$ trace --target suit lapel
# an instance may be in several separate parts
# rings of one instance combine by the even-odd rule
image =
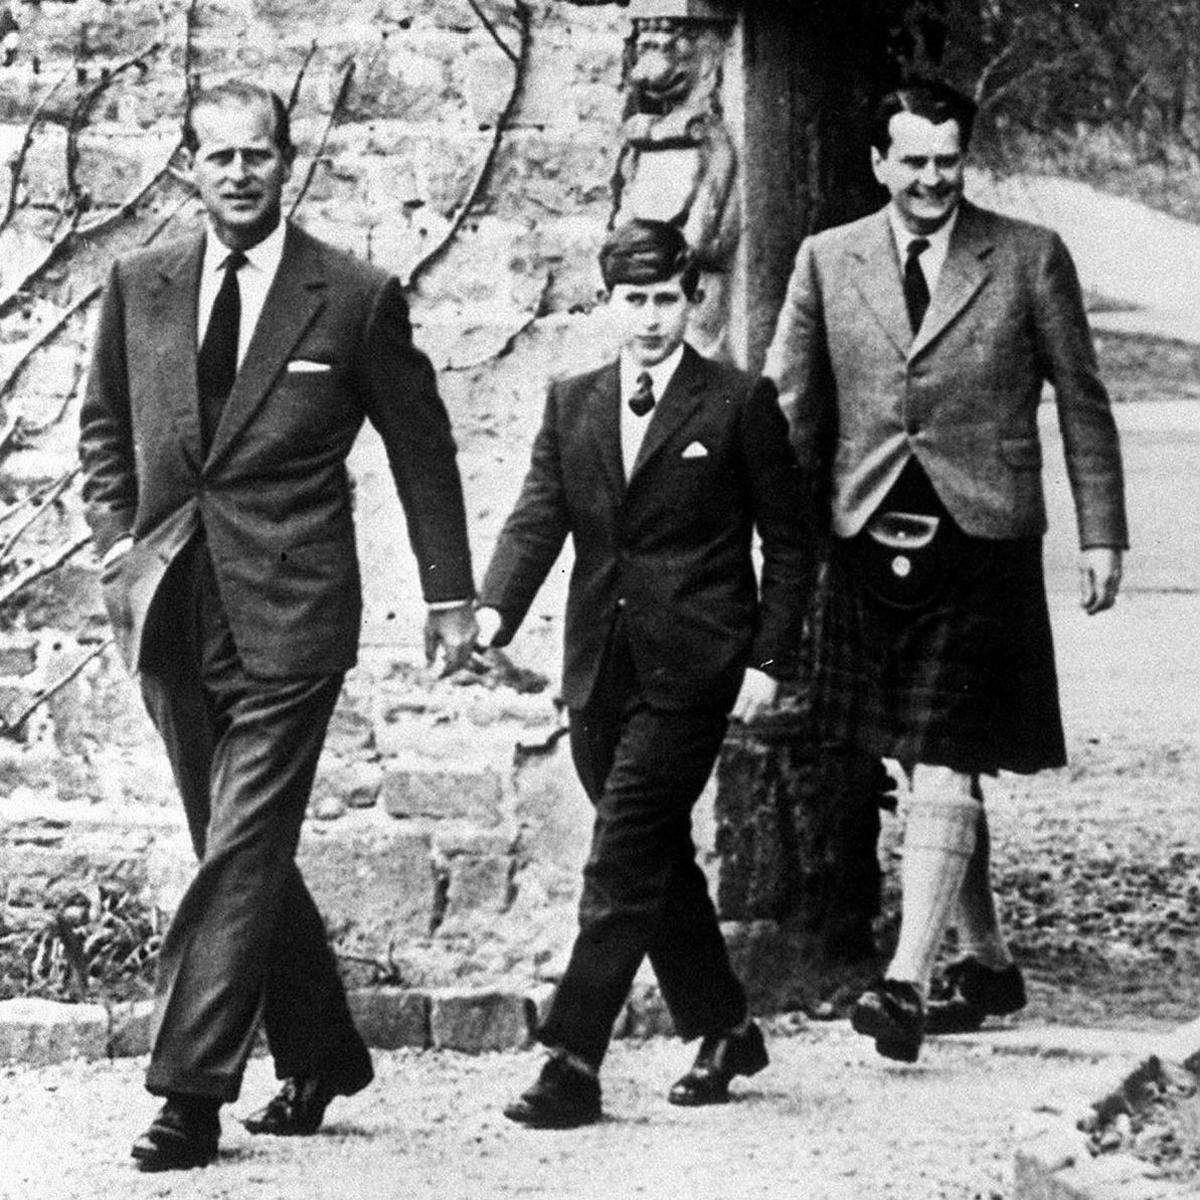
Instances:
[[[174,428],[178,431],[183,454],[193,468],[199,468],[201,453],[198,384],[194,366],[197,355],[197,317],[200,274],[205,236],[201,234],[179,246],[160,266],[158,277],[151,286],[151,306],[156,318],[152,327],[154,365],[159,381],[156,391],[174,409]]]
[[[899,261],[886,208],[866,224],[861,240],[846,252],[850,260],[850,276],[863,301],[901,356],[908,354],[912,336],[905,301]]]
[[[991,272],[987,260],[995,245],[987,232],[985,223],[973,206],[963,202],[951,234],[947,255],[923,323],[907,352],[910,361],[931,345],[967,306],[989,278]]]
[[[327,285],[318,248],[306,235],[289,224],[283,255],[216,431],[206,466],[210,466],[227,453],[237,436],[264,401],[272,384],[283,369],[292,350],[324,304]]]
[[[650,460],[659,452],[670,437],[691,415],[700,404],[700,394],[703,384],[703,359],[686,343],[683,356],[664,393],[655,408],[630,477],[631,484]]]
[[[595,373],[587,395],[583,398],[590,432],[602,470],[614,495],[619,500],[623,495],[626,487],[621,453],[620,418],[620,381],[618,364],[614,362]]]

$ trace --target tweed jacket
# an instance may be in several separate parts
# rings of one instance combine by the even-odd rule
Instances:
[[[622,613],[642,694],[651,705],[674,710],[732,706],[747,664],[781,678],[794,673],[812,569],[813,523],[773,386],[729,366],[708,360],[689,347],[655,410],[627,485],[621,460],[619,370],[616,364],[551,385],[523,490],[501,532],[481,589],[481,601],[502,613],[501,644],[513,635],[569,535],[576,551],[566,612],[563,697],[569,708],[585,708],[593,692],[613,624]],[[756,578],[751,549],[755,528],[762,542],[761,584]]]
[[[356,660],[362,601],[346,458],[365,419],[371,421],[385,443],[427,600],[469,599],[474,593],[455,445],[430,363],[412,344],[407,307],[396,280],[289,225],[281,262],[207,454],[202,456],[196,371],[197,302],[204,234],[117,260],[108,278],[81,417],[84,509],[101,556],[120,537],[132,534],[135,545],[103,574],[104,594],[119,644],[130,667],[140,665],[154,626],[148,619],[164,575],[184,545],[202,528],[237,648],[249,673],[266,678],[342,672]]]
[[[962,203],[926,317],[915,337],[909,329],[899,262],[886,210],[808,238],[800,248],[763,372],[777,383],[800,460],[832,498],[832,532],[852,537],[875,512],[910,456],[915,455],[951,515],[967,534],[992,540],[1039,536],[1047,529],[1037,412],[1045,382],[1053,385],[1081,547],[1128,545],[1118,437],[1107,392],[1101,383],[1076,273],[1068,252],[1055,232]]]

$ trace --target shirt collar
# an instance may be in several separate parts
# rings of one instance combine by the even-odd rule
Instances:
[[[277,271],[283,255],[286,233],[286,222],[281,220],[264,239],[244,251],[248,266],[264,273],[268,278],[272,278]],[[206,275],[221,271],[231,251],[220,240],[210,225],[206,233],[203,265],[202,270]]]
[[[644,371],[650,375],[655,399],[661,400],[683,357],[685,343],[681,343],[666,359],[651,367],[641,367],[622,351],[620,358],[621,393],[623,398],[632,395],[636,389],[638,376]]]
[[[887,205],[887,213],[900,259],[904,261],[909,243],[920,237],[924,237],[926,241],[944,257],[949,245],[949,241],[961,207],[961,203],[956,205],[950,216],[939,228],[928,234],[915,234],[902,221],[893,204]]]

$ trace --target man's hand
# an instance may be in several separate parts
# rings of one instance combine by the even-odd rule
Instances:
[[[103,557],[101,563],[102,567],[106,567],[115,562],[130,550],[134,543],[133,535],[124,535],[113,542]]]
[[[443,673],[447,674],[468,666],[477,640],[478,630],[472,602],[468,601],[446,608],[429,608],[424,630],[425,652],[427,665],[432,665],[439,646],[443,652]]]
[[[745,673],[744,679],[731,713],[732,717],[743,722],[750,722],[775,703],[779,689],[779,682],[760,670],[749,668]]]
[[[1112,607],[1116,599],[1122,575],[1122,550],[1111,547],[1091,547],[1082,551],[1079,564],[1081,605],[1088,615],[1094,615]]]
[[[477,637],[480,648],[487,649],[491,647],[503,623],[502,615],[497,609],[486,606],[482,606],[477,609],[475,614],[478,627]]]

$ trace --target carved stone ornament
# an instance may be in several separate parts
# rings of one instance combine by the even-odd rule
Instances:
[[[613,226],[634,217],[666,220],[680,227],[700,263],[705,296],[690,330],[692,341],[702,353],[724,356],[728,301],[728,274],[732,267],[740,230],[736,148],[721,114],[720,87],[729,25],[709,19],[661,15],[635,17],[626,82],[627,98],[620,151],[614,177]],[[657,0],[656,9],[688,7]]]

